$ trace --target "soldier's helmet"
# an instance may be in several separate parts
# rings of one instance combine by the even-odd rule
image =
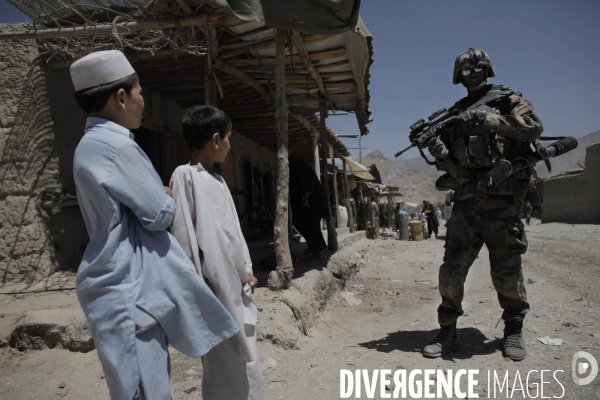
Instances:
[[[461,53],[456,59],[453,74],[453,84],[460,84],[459,75],[460,70],[474,67],[479,65],[484,66],[487,72],[487,77],[495,77],[495,73],[493,65],[487,53],[480,49],[469,48],[466,52]]]

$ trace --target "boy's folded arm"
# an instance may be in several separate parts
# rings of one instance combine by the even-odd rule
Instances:
[[[175,202],[165,191],[162,183],[151,163],[139,147],[132,144],[118,149],[116,155],[113,168],[107,181],[107,190],[120,202],[134,213],[144,228],[150,231],[158,231],[166,229],[171,224],[175,207]]]
[[[171,234],[177,239],[188,256],[196,265],[200,274],[200,255],[197,251],[198,245],[194,229],[195,214],[194,209],[194,199],[190,176],[183,170],[178,167],[173,174],[169,184],[172,191],[176,206],[173,222],[170,229]]]

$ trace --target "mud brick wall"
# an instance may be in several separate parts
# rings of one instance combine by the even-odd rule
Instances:
[[[73,99],[73,89],[67,70],[48,70],[44,65],[35,41],[1,41],[0,47],[0,285],[6,282],[35,282],[59,269],[76,269],[87,240],[87,234],[78,207],[74,206],[51,210],[41,208],[43,199],[75,193],[72,171],[73,152],[83,132],[84,116],[78,109]]]
[[[589,215],[589,219],[590,223],[600,224],[600,142],[587,147],[586,151],[585,172],[587,180],[586,185],[587,199],[585,212]]]
[[[576,174],[558,176],[548,179],[544,184],[544,192],[543,223],[552,222],[600,224],[600,143],[589,146],[586,150],[585,170]]]

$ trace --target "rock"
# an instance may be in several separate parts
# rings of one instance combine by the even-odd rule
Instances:
[[[261,369],[263,372],[269,369],[273,369],[277,367],[278,363],[277,362],[274,358],[269,358],[261,362]]]
[[[64,381],[62,381],[59,385],[58,387],[61,389],[65,388],[66,386],[66,382]]]
[[[100,379],[105,379],[105,375],[103,372],[100,376]]]
[[[186,393],[191,393],[197,390],[197,386],[191,386],[184,389],[185,394]]]

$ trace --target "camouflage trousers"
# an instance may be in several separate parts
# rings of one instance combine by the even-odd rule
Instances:
[[[528,243],[524,230],[524,226],[518,215],[520,203],[516,197],[506,196],[496,196],[455,202],[447,228],[444,261],[439,271],[439,290],[442,297],[442,302],[438,309],[438,321],[441,326],[452,324],[463,314],[462,303],[464,295],[464,285],[469,270],[484,244],[488,247],[492,281],[497,294],[500,305],[504,311],[502,316],[503,320],[522,321],[529,309],[521,266],[521,255],[526,252]]]

